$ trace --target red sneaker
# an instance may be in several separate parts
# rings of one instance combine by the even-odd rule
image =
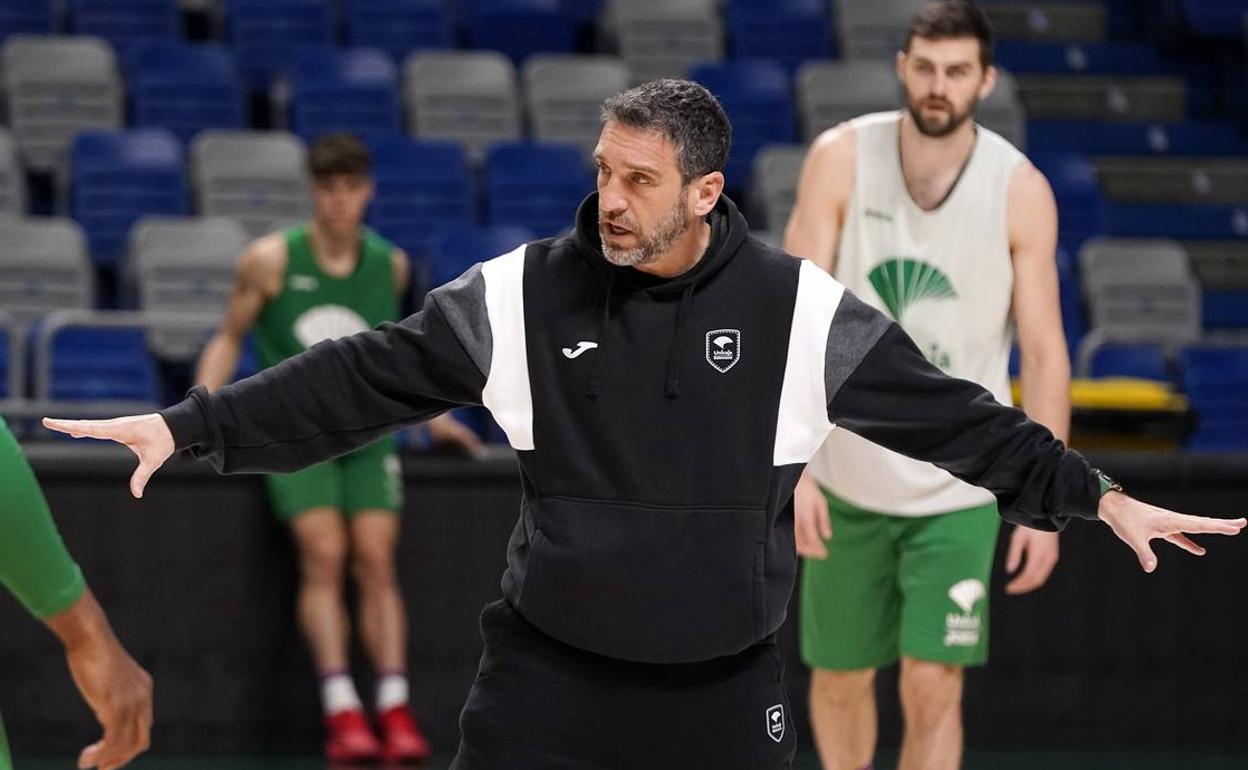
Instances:
[[[332,763],[342,763],[349,764],[373,761],[379,758],[382,749],[381,744],[371,729],[363,712],[358,710],[345,710],[326,717],[325,724],[327,735],[325,751],[327,759]]]
[[[384,744],[382,756],[384,762],[393,763],[419,763],[428,760],[431,755],[431,751],[428,741],[421,731],[413,714],[407,706],[397,706],[377,715]]]

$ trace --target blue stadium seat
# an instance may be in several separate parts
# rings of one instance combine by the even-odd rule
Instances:
[[[797,140],[796,112],[793,100],[791,78],[775,60],[753,59],[697,65],[690,72],[690,77],[705,86],[719,98],[732,124],[732,146],[726,170],[727,186],[734,190],[747,190],[754,158],[760,148],[768,144],[788,144]]]
[[[1248,155],[1248,137],[1232,122],[1196,121],[1177,124],[1125,123],[1090,121],[1029,121],[1027,131],[1028,153],[1082,152],[1092,155]]]
[[[1245,17],[1248,13],[1248,3],[1243,0],[1181,0],[1181,8],[1188,23],[1198,34],[1209,37],[1243,40],[1245,32]]]
[[[255,348],[254,334],[249,333],[244,340],[241,352],[231,381],[236,381],[256,374],[260,369]]]
[[[1208,329],[1229,328],[1248,329],[1248,290],[1207,290],[1203,292],[1202,305],[1203,326]]]
[[[573,50],[576,40],[576,23],[572,16],[566,14],[558,0],[472,0],[463,10],[468,43],[471,48],[497,50],[511,58],[518,65],[532,53],[567,53]]]
[[[291,125],[295,133],[310,144],[320,135],[337,131],[348,131],[364,138],[400,133],[401,129],[401,111],[396,68],[392,59],[382,51],[375,49],[357,49],[343,50],[327,47],[318,47],[297,53],[292,73]]]
[[[1090,362],[1089,373],[1091,377],[1132,377],[1160,381],[1164,382],[1168,380],[1165,354],[1159,345],[1151,344],[1108,344],[1097,349]]]
[[[52,343],[51,360],[51,398],[58,400],[127,400],[160,402],[161,394],[157,367],[147,349],[145,333],[142,329],[108,329],[68,328],[56,334]]]
[[[455,279],[473,265],[507,253],[521,245],[536,239],[536,234],[524,228],[511,226],[449,225],[442,228],[431,238],[429,250],[431,257],[431,280],[434,288]]]
[[[1110,43],[1078,44],[1001,41],[995,47],[995,62],[1013,74],[1088,74],[1152,75],[1172,73],[1174,69],[1161,59],[1154,47],[1144,44]]]
[[[136,44],[159,40],[179,40],[182,32],[181,15],[178,0],[69,0],[70,30],[77,34],[98,36],[112,44],[122,62],[127,65],[131,64]]]
[[[736,59],[769,58],[780,62],[791,75],[804,60],[835,57],[831,17],[827,3],[820,0],[730,0],[727,8],[726,19],[731,55]]]
[[[509,225],[527,228],[541,237],[553,236],[572,227],[576,210],[582,199],[595,188],[583,154],[575,145],[531,143],[497,143],[485,154],[485,180],[486,220],[490,225]]]
[[[1203,239],[1240,239],[1248,237],[1248,207],[1225,205],[1171,204],[1140,204],[1110,203],[1107,207],[1106,225],[1108,234],[1118,236],[1132,236]]]
[[[562,0],[562,11],[577,24],[585,24],[595,22],[606,4],[606,0]]]
[[[344,6],[346,41],[349,46],[378,48],[401,62],[412,50],[454,47],[453,27],[443,0],[346,0]]]
[[[228,37],[237,52],[245,84],[254,92],[268,89],[272,77],[286,71],[292,62],[295,54],[301,47],[332,45],[334,41],[330,0],[225,0]]]
[[[368,223],[381,234],[406,251],[418,264],[427,261],[428,241],[440,225],[475,223],[475,200],[471,173],[463,148],[455,142],[419,141],[399,137],[385,137],[370,142],[374,164],[375,194],[368,216]]]
[[[1183,389],[1197,415],[1197,430],[1189,440],[1188,448],[1199,450],[1248,450],[1248,346],[1192,346],[1180,352],[1180,370]]]
[[[144,44],[135,51],[134,73],[131,79],[134,124],[139,127],[164,127],[187,143],[196,132],[205,128],[240,129],[246,125],[245,94],[234,54],[224,46],[212,44],[188,45],[175,42]]]
[[[1104,231],[1107,209],[1094,166],[1086,157],[1078,153],[1064,152],[1033,152],[1030,157],[1033,163],[1047,178],[1053,190],[1060,212],[1060,240],[1070,253],[1076,253],[1083,241]]]
[[[103,266],[113,266],[125,252],[129,227],[142,215],[153,214],[176,216],[188,214],[187,183],[182,146],[171,133],[162,129],[136,129],[122,132],[84,132],[76,135],[71,152],[70,182],[71,188],[71,214],[84,229],[93,261]]]
[[[5,0],[0,6],[0,43],[10,35],[19,33],[40,34],[51,34],[54,30],[53,0]]]

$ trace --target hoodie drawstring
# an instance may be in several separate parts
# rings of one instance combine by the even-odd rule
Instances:
[[[664,392],[667,398],[675,398],[679,395],[680,372],[680,365],[679,344],[684,335],[684,330],[689,306],[691,302],[695,283],[689,282],[682,293],[678,307],[674,333],[670,345],[665,380]]]
[[[611,301],[616,277],[614,272],[609,272],[607,280],[606,293],[601,316],[597,338],[598,348],[592,360],[587,391],[587,396],[595,399],[600,395],[601,387],[600,375],[602,358],[608,348],[606,337],[609,327]]]

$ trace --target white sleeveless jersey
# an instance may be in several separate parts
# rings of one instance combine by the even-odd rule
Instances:
[[[1007,193],[1013,172],[1024,156],[1003,138],[979,125],[972,154],[953,190],[939,208],[926,213],[910,198],[900,166],[899,133],[901,111],[867,115],[852,121],[856,138],[855,182],[844,219],[834,276],[862,300],[898,321],[932,363],[950,375],[978,382],[1004,404],[1012,403],[1007,365],[1013,332],[1010,316],[1013,274],[1007,227]],[[899,516],[925,516],[978,506],[993,501],[991,493],[960,481],[935,466],[906,458],[841,429],[834,430],[809,465],[815,478],[839,497],[859,507]]]

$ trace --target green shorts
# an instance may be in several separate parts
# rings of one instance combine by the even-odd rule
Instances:
[[[394,438],[387,438],[343,456],[288,474],[275,474],[267,477],[266,482],[271,506],[280,520],[289,521],[312,508],[331,507],[349,517],[365,510],[384,510],[397,513],[401,510],[403,491],[401,468]]]
[[[988,587],[1000,523],[995,504],[918,518],[890,516],[861,509],[826,493],[834,536],[828,544],[828,559],[804,559],[801,592],[801,645],[803,658],[808,666],[830,670],[859,670],[887,666],[902,657],[961,666],[982,665],[988,659]]]

